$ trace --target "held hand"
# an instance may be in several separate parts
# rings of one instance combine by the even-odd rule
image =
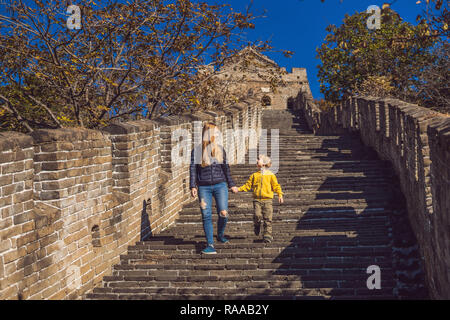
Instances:
[[[284,202],[284,201],[283,197],[280,197],[278,198],[279,204],[283,204]]]
[[[239,191],[237,187],[235,186],[231,188],[232,192],[234,193],[238,193]]]
[[[194,198],[198,197],[197,196],[197,191],[198,193],[197,188],[192,188],[191,191],[191,196]]]

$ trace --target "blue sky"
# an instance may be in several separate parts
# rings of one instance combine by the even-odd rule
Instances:
[[[316,57],[316,48],[320,46],[327,33],[324,29],[330,24],[340,25],[346,13],[351,15],[357,11],[364,11],[371,5],[377,5],[381,8],[384,2],[393,3],[391,7],[400,14],[404,20],[416,25],[416,17],[426,7],[422,4],[417,5],[415,0],[389,0],[385,1],[373,0],[339,0],[325,0],[324,4],[319,0],[254,0],[252,12],[262,13],[263,9],[267,10],[264,19],[255,20],[256,29],[248,31],[247,38],[253,40],[261,39],[262,40],[271,39],[274,48],[289,50],[296,52],[292,58],[285,58],[281,53],[265,53],[280,65],[290,71],[292,67],[306,67],[311,88],[314,98],[324,97],[320,92],[317,76],[317,66],[320,62]],[[225,0],[236,10],[243,11],[251,0]],[[212,4],[216,1],[208,1]]]

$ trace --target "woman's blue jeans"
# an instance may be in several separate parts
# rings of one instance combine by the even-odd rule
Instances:
[[[198,196],[202,215],[203,225],[204,230],[206,238],[208,245],[214,245],[213,235],[212,212],[212,199],[214,196],[218,217],[217,232],[218,238],[223,238],[225,229],[228,219],[228,212],[226,217],[222,217],[220,214],[221,211],[228,211],[228,187],[226,182],[222,182],[214,185],[204,186],[198,186]]]

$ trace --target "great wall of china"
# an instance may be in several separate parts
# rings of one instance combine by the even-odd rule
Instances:
[[[352,269],[351,252],[361,261],[387,263],[389,278],[381,297],[395,298],[412,297],[450,298],[450,117],[396,100],[355,97],[328,113],[322,112],[313,104],[305,72],[293,93],[282,92],[272,97],[278,107],[263,108],[259,98],[250,99],[223,110],[112,124],[100,131],[74,128],[36,131],[30,135],[13,132],[0,132],[0,299],[154,298],[160,293],[162,298],[179,297],[203,291],[208,296],[215,296],[214,280],[224,280],[217,270],[227,270],[230,297],[293,297],[314,296],[349,297],[358,295],[376,298],[353,283],[367,276],[340,279],[346,269]],[[286,170],[293,170],[296,182],[286,176],[280,179],[288,188],[285,217],[281,206],[279,224],[293,236],[265,249],[258,243],[239,241],[238,233],[244,234],[252,215],[239,198],[231,199],[231,220],[236,210],[236,229],[230,228],[230,233],[236,236],[236,246],[242,245],[247,255],[236,256],[231,250],[218,255],[218,261],[197,259],[197,244],[204,239],[185,232],[188,225],[199,225],[201,218],[191,220],[190,212],[198,209],[190,198],[188,164],[174,165],[171,152],[180,143],[190,149],[195,121],[214,121],[224,131],[231,129],[254,130],[260,138],[262,129],[280,128],[280,174],[286,175]],[[329,210],[336,209],[337,219],[358,227],[360,238],[353,244],[347,229],[340,229],[329,235],[337,243],[329,247],[328,256],[314,256],[326,218],[319,207],[328,198],[320,191],[347,182],[360,191],[361,200],[355,199],[354,190],[341,189]],[[383,171],[387,164],[398,178],[405,205],[397,208],[385,188]],[[401,234],[390,216],[403,211],[414,233],[402,252]],[[236,153],[230,156],[232,164],[257,147],[257,141],[236,138]],[[253,164],[231,166],[239,182],[252,170]],[[192,134],[174,141],[173,132],[185,129]],[[298,188],[306,181],[311,178],[311,189],[300,192]],[[308,231],[308,215],[302,220],[305,212],[316,217],[309,222],[318,224]],[[305,264],[287,275],[283,272],[300,261]],[[388,203],[379,217],[374,213],[384,200]],[[328,267],[333,269],[334,278],[320,270]],[[270,292],[267,281],[273,275],[274,291]],[[409,283],[407,293],[402,293],[401,281]],[[191,290],[178,284],[197,283]],[[252,259],[270,259],[262,266]],[[291,98],[290,111],[273,109],[287,109],[287,98]],[[324,177],[310,173],[319,168]],[[295,172],[296,162],[304,171]],[[349,239],[340,245],[341,235]],[[396,261],[403,259],[405,264],[399,267]],[[237,270],[244,278],[235,279]],[[282,290],[296,284],[295,290]],[[290,245],[303,240],[305,245]],[[403,270],[409,279],[401,279]],[[225,147],[232,142],[224,138]],[[186,279],[188,273],[197,279]],[[352,211],[351,217],[341,212]],[[293,225],[289,224],[292,219],[299,221]],[[183,237],[192,241],[184,244]],[[173,265],[163,264],[172,259]],[[177,269],[182,264],[191,266]],[[182,252],[170,251],[174,247]]]

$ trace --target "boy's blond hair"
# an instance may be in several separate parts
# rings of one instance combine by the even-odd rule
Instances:
[[[268,168],[271,167],[272,163],[270,157],[269,157],[266,155],[259,155],[258,160],[260,160],[264,166]]]

